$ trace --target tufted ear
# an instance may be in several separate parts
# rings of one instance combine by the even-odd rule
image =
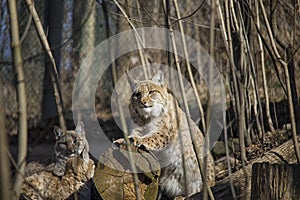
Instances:
[[[138,83],[138,81],[133,79],[128,73],[126,70],[126,75],[131,88],[133,91],[135,89]]]
[[[160,71],[156,71],[158,72],[153,76],[152,81],[157,84],[161,86],[165,85],[164,84],[164,76],[163,72],[159,70]]]
[[[57,126],[54,126],[54,131],[53,131],[55,135],[56,140],[62,136],[64,132],[62,129]]]
[[[80,120],[77,125],[75,130],[77,133],[84,134],[84,123]]]
[[[82,154],[81,154],[83,159],[85,163],[89,163],[89,158],[90,160],[88,149],[85,147],[82,152]]]

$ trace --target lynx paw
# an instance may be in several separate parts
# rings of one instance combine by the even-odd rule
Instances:
[[[182,196],[178,196],[173,199],[175,200],[182,200],[186,199]]]
[[[128,138],[130,143],[136,147],[144,150],[147,150],[146,146],[141,143],[141,138],[134,136],[129,136]],[[126,142],[124,138],[120,138],[122,139],[115,140],[113,143],[113,147],[119,147],[126,144]]]
[[[90,178],[94,177],[95,169],[95,165],[93,163],[89,163],[90,173],[88,173],[88,178]]]
[[[121,139],[118,139],[114,141],[113,142],[112,147],[115,148],[119,148],[121,146],[126,144],[125,139],[123,138],[119,138]]]
[[[140,142],[140,138],[139,138],[135,136],[129,136],[128,138],[130,142],[130,143],[139,148],[141,146]]]

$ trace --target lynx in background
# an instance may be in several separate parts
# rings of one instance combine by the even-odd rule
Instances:
[[[204,138],[198,127],[179,107],[173,96],[169,93],[167,88],[164,83],[164,78],[163,74],[160,70],[150,81],[136,81],[129,77],[129,81],[132,88],[133,93],[130,100],[129,109],[131,117],[134,123],[132,125],[129,138],[136,146],[155,152],[160,160],[162,166],[166,166],[163,162],[166,162],[168,167],[162,168],[159,184],[164,195],[171,199],[177,196],[189,196],[202,190],[203,185],[203,181],[201,177],[195,152],[194,151],[188,125],[188,119],[191,125],[191,131],[195,138],[194,142],[199,148],[199,157],[204,158],[203,148],[204,144]],[[214,185],[215,181],[214,161],[212,155],[208,152],[207,163],[207,181],[210,186]],[[185,193],[184,167],[183,166],[182,153],[184,154],[185,164],[187,168],[186,174],[188,191]],[[125,143],[125,139],[118,139],[113,143],[120,145]],[[180,143],[179,132],[181,133],[183,147]]]
[[[58,127],[53,128],[56,136],[55,153],[55,162],[46,165],[36,162],[32,162],[27,165],[25,173],[26,176],[23,184],[21,193],[24,198],[37,199],[65,199],[77,190],[94,175],[94,162],[90,159],[88,154],[89,148],[85,135],[83,124],[81,121],[73,132],[73,130],[64,131]]]
[[[58,127],[54,127],[54,131],[56,139],[55,148],[55,155],[56,159],[55,166],[53,172],[55,175],[59,176],[63,176],[65,171],[66,163],[69,158],[72,157],[76,155],[82,155],[82,157],[84,161],[88,161],[89,160],[89,156],[88,152],[89,150],[89,146],[87,140],[85,136],[84,126],[82,122],[79,122],[78,126],[76,127],[75,131],[70,130],[68,131],[64,131]]]

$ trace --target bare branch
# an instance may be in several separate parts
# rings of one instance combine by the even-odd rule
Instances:
[[[130,20],[128,16],[124,10],[119,3],[115,0],[113,0],[113,1],[122,13],[133,30],[134,30],[136,42],[138,46],[138,50],[140,58],[142,63],[142,67],[144,72],[145,78],[147,81],[149,78],[148,73],[146,67],[145,67],[148,62],[148,60],[143,56],[147,56],[142,53],[143,49],[144,51],[143,42],[141,38],[136,30],[135,26],[133,24]]]
[[[204,189],[209,193],[210,199],[214,199],[214,198],[211,191],[209,186],[207,185],[206,176],[206,168],[205,163],[203,166],[203,161],[199,157],[199,153],[200,151],[198,146],[193,143],[193,148],[196,154],[196,156],[198,164],[204,184]],[[190,117],[190,114],[188,106],[187,99],[185,93],[183,81],[181,76],[178,76],[180,89],[181,94],[183,99],[184,109],[185,112],[187,117]],[[178,57],[176,43],[174,39],[173,31],[172,30],[172,26],[170,26],[171,35],[170,33],[170,35],[172,44],[172,48],[173,48],[176,67],[178,74],[182,74],[181,71],[179,63],[179,59]],[[179,26],[181,33],[184,51],[185,56],[186,55],[188,68],[190,68],[186,43],[184,37],[184,32],[183,28],[182,23],[183,22],[179,21]],[[189,181],[186,176],[187,167],[185,163],[184,162],[184,154],[182,154],[183,158],[182,157],[184,170],[185,186],[186,194],[190,193],[188,192],[189,188],[187,188],[187,182]],[[178,18],[182,18],[180,16],[179,7],[177,1],[178,0],[174,0],[174,4],[176,13]],[[196,136],[191,132],[190,133],[193,142]],[[190,130],[191,125],[189,120],[187,120],[189,129]],[[193,82],[193,78],[191,78],[191,82]],[[181,138],[181,134],[179,133],[180,138]],[[201,106],[200,98],[199,102]],[[208,136],[204,138],[209,138],[209,136]],[[180,140],[182,144],[182,140],[180,139]],[[197,93],[196,96],[198,96]],[[195,93],[195,88],[194,91]]]
[[[8,6],[10,17],[10,23],[11,45],[14,64],[15,71],[17,80],[16,79],[17,87],[17,91],[19,118],[19,125],[18,142],[19,140],[18,149],[18,159],[17,163],[18,165],[19,171],[16,175],[13,191],[12,198],[17,200],[20,196],[20,191],[23,181],[23,176],[25,169],[26,164],[27,146],[27,115],[26,98],[24,76],[23,69],[23,65],[21,51],[21,47],[19,35],[18,20],[16,2],[15,0],[10,0],[12,1],[8,1]]]
[[[263,45],[262,40],[260,35],[258,33],[259,50],[261,62],[262,71],[263,83],[264,93],[265,97],[266,111],[266,115],[268,124],[270,129],[272,133],[275,133],[275,131],[271,117],[270,110],[270,105],[269,99],[267,82],[265,68],[265,62]],[[258,28],[260,28],[260,24],[258,8],[258,3],[259,2],[255,1],[256,19],[256,23]]]
[[[283,66],[286,80],[286,85],[288,100],[290,116],[292,128],[293,139],[295,152],[296,154],[298,163],[300,163],[300,155],[299,146],[297,138],[296,126],[295,119],[294,110],[293,106],[291,88],[290,83],[290,79],[289,75],[288,66],[286,62],[282,59],[277,49],[273,35],[270,25],[267,18],[266,13],[262,0],[259,0],[260,6],[262,11],[264,22],[265,22],[269,37],[271,42],[272,48],[278,60],[282,66]]]
[[[205,2],[205,0],[203,0],[200,4],[192,13],[187,15],[188,16],[181,17],[175,20],[172,24],[172,25],[176,23],[181,20],[188,18],[196,14],[201,8],[204,4]]]
[[[56,101],[56,105],[60,123],[61,128],[65,130],[66,130],[65,120],[64,118],[63,109],[63,105],[60,91],[59,87],[58,76],[57,70],[54,58],[51,51],[47,38],[44,32],[42,24],[37,12],[33,4],[32,0],[25,0],[27,7],[29,11],[32,16],[34,24],[40,40],[48,55],[53,66],[53,68],[55,75],[55,77],[51,69],[50,71],[51,71],[50,75],[53,86],[55,99]]]
[[[20,41],[22,44],[27,35],[31,26],[32,20],[32,15],[30,14],[25,28],[22,36],[21,37]]]

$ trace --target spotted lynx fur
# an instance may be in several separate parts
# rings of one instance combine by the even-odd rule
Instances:
[[[59,177],[48,171],[41,171],[25,178],[22,188],[21,192],[24,199],[40,200],[45,199],[58,200],[62,200],[68,198],[72,194],[78,190],[94,175],[94,162],[91,160],[86,161],[81,157],[74,156],[69,159],[66,164],[66,168],[64,176]]]
[[[89,148],[88,143],[85,137],[84,127],[81,121],[73,132],[73,130],[64,131],[58,127],[53,128],[56,136],[55,153],[55,162],[46,165],[38,162],[32,162],[27,165],[25,172],[25,177],[21,192],[24,197],[32,199],[65,199],[80,188],[86,182],[94,175],[94,162],[90,159],[88,154]]]
[[[163,194],[169,198],[173,198],[177,196],[189,196],[202,190],[203,185],[203,181],[201,177],[195,152],[193,148],[192,142],[188,128],[188,119],[191,125],[191,131],[196,137],[193,142],[199,147],[199,157],[204,158],[203,150],[204,138],[201,132],[197,126],[179,107],[173,96],[169,93],[167,88],[164,83],[164,78],[163,74],[160,70],[150,81],[136,81],[129,77],[129,81],[132,88],[133,93],[130,100],[129,109],[130,114],[133,121],[129,137],[131,142],[138,147],[151,151],[156,152],[161,161],[161,165],[168,164],[162,171],[159,182]],[[209,153],[207,159],[207,181],[210,186],[214,185],[215,178],[214,163],[213,156]],[[184,184],[185,184],[183,168],[182,152],[183,152],[186,166],[187,186],[188,190],[185,194]],[[125,139],[118,139],[113,143],[120,145],[125,143]],[[182,138],[183,150],[181,150],[179,131]]]
[[[66,163],[69,158],[75,156],[77,153],[77,155],[82,154],[83,160],[88,161],[89,157],[88,153],[89,149],[89,146],[85,136],[84,127],[83,123],[81,121],[76,128],[75,131],[64,131],[58,127],[54,127],[54,131],[56,139],[55,150],[55,155],[56,159],[55,166],[53,172],[55,175],[60,176],[64,175],[65,167]]]

